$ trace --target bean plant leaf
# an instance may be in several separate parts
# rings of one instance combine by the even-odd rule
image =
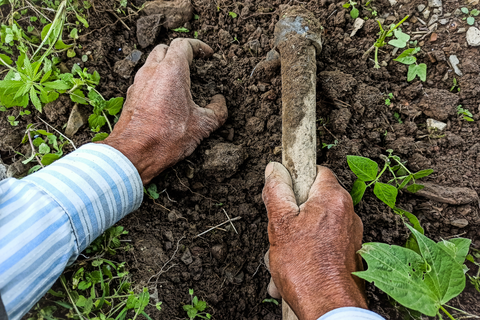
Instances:
[[[375,162],[365,157],[348,155],[347,160],[349,166],[352,171],[360,180],[365,181],[371,181],[375,179],[377,174],[378,168],[378,164]]]
[[[106,120],[104,116],[93,114],[91,114],[88,119],[89,125],[92,130],[96,130],[98,131],[102,126],[106,124]]]
[[[415,193],[420,190],[424,188],[424,185],[414,184],[413,184],[409,186],[408,185],[407,189],[409,192],[414,193]]]
[[[352,8],[351,12],[350,10],[350,14],[352,18],[352,19],[356,19],[359,15],[359,10],[357,8],[353,7]]]
[[[399,29],[395,29],[394,32],[396,39],[391,40],[387,43],[395,47],[399,48],[403,48],[408,44],[406,43],[410,40],[410,36],[409,35],[404,33]]]
[[[102,141],[106,139],[109,135],[108,133],[98,133],[92,138],[92,142]]]
[[[118,98],[113,98],[108,101],[106,105],[106,109],[109,113],[111,115],[115,115],[121,110],[123,106],[124,98],[122,97],[116,97]]]
[[[471,241],[470,239],[462,238],[454,238],[449,240],[445,240],[438,242],[438,245],[452,257],[456,260],[455,261],[461,265],[464,263],[468,253],[470,247]]]
[[[407,65],[409,65],[415,63],[417,59],[413,55],[417,53],[420,50],[416,50],[419,48],[412,48],[404,50],[396,59],[393,60]]]
[[[346,3],[342,5],[344,8],[348,8],[352,5],[351,4],[347,2],[348,3]]]
[[[401,183],[398,188],[398,190],[400,190],[404,188],[412,178],[414,176],[410,175],[406,177]]]
[[[422,64],[415,65],[417,64],[411,64],[408,69],[407,77],[407,81],[412,81],[417,76],[419,77],[421,81],[425,82],[426,81],[427,69],[427,65],[423,63]]]
[[[407,225],[417,240],[420,254],[409,249],[398,246],[379,243],[365,243],[359,252],[369,265],[367,271],[353,273],[359,277],[373,283],[379,288],[405,307],[422,312],[426,315],[433,317],[437,315],[440,306],[444,304],[461,293],[465,287],[466,279],[461,265],[449,254],[443,250],[442,246],[429,239],[413,228]]]
[[[354,183],[351,191],[351,195],[353,202],[354,206],[358,204],[361,200],[362,199],[367,186],[366,186],[365,182],[359,179],[357,179]]]
[[[467,24],[470,25],[474,25],[475,21],[475,18],[473,17],[468,17],[467,20]]]
[[[461,10],[464,14],[468,14],[469,12],[468,8],[464,7],[462,7]]]
[[[394,186],[378,182],[375,185],[374,190],[374,194],[382,201],[386,204],[393,209],[395,207],[396,199],[396,198],[398,194],[398,190]]]
[[[392,210],[394,210],[394,212],[402,216],[405,216],[416,230],[422,234],[424,234],[424,229],[422,228],[420,223],[417,217],[413,214],[400,208],[396,207]]]
[[[77,103],[84,104],[88,104],[84,94],[82,90],[80,89],[76,89],[71,95],[70,93],[70,97],[72,101]]]
[[[472,16],[478,16],[480,13],[480,11],[477,9],[472,9],[470,13]]]
[[[425,169],[427,170],[423,170],[419,171],[412,176],[416,179],[419,179],[425,177],[426,177],[433,173],[435,171],[432,169]]]

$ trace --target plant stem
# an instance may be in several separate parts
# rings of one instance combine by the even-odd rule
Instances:
[[[375,64],[374,68],[379,69],[380,67],[379,63],[378,62],[378,53],[379,47],[375,47],[375,55],[374,60],[375,58]]]
[[[109,121],[107,116],[103,110],[102,113],[106,120],[109,127],[111,133],[113,131],[110,121]]]
[[[440,306],[440,309],[452,320],[457,320],[442,306]]]
[[[45,167],[42,163],[40,159],[36,153],[35,148],[33,144],[33,142],[30,135],[30,129],[28,129],[27,133],[31,148],[32,148],[32,152],[34,153],[36,158],[38,162],[41,166],[43,168]]]
[[[61,277],[61,282],[64,288],[65,289],[70,301],[72,304],[76,312],[82,320],[85,319],[82,314],[78,309],[75,302],[72,298],[66,285],[62,278]]]
[[[469,316],[469,317],[480,318],[480,317],[469,313],[460,309],[458,309],[456,308],[445,304],[445,306],[457,311]]]
[[[385,163],[385,165],[381,172],[380,173],[374,181],[373,181],[368,185],[366,186],[369,187],[377,182],[386,170],[389,165],[387,164],[389,163]]]

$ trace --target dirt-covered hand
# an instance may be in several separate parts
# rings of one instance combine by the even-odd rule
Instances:
[[[300,320],[315,320],[327,312],[340,307],[356,307],[367,308],[363,281],[350,273],[362,270],[361,257],[356,253],[361,247],[363,232],[363,225],[359,217],[355,214],[351,197],[339,184],[333,173],[327,168],[318,166],[316,179],[310,191],[308,200],[303,205],[297,205],[292,187],[292,182],[289,172],[282,164],[271,162],[265,170],[266,181],[263,193],[263,199],[267,209],[269,222],[268,231],[270,244],[269,259],[269,266],[273,281],[269,286],[269,293],[276,298],[282,297],[289,304]]]
[[[190,90],[190,76],[189,67],[193,58],[206,58],[212,55],[213,51],[209,46],[198,40],[190,39],[175,39],[169,47],[165,45],[159,45],[152,51],[143,67],[137,72],[133,85],[128,89],[126,101],[121,116],[112,133],[103,143],[112,146],[124,154],[136,167],[144,184],[148,182],[162,171],[190,155],[202,140],[207,137],[224,123],[227,117],[226,101],[223,95],[216,95],[212,98],[211,103],[203,109],[194,103]]]

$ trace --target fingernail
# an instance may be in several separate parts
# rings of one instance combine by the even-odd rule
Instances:
[[[270,162],[267,166],[265,172],[265,179],[266,179],[270,176],[274,169],[274,162]]]

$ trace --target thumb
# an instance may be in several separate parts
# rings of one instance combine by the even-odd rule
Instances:
[[[283,218],[284,216],[293,212],[298,212],[298,208],[292,185],[292,179],[287,169],[281,164],[276,162],[272,162],[267,165],[265,173],[266,180],[262,195],[267,211],[269,221],[276,220]]]
[[[205,108],[205,109],[213,111],[214,114],[219,124],[218,127],[222,126],[225,122],[228,116],[228,110],[226,104],[226,100],[224,96],[220,94],[216,94],[218,95],[213,96],[210,103]]]

